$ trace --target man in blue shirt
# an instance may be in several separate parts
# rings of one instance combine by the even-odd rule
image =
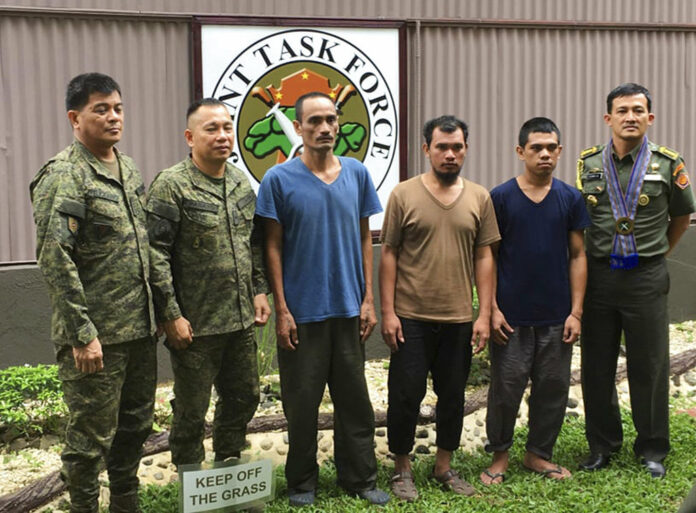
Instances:
[[[566,479],[572,475],[568,470],[551,462],[553,448],[563,421],[568,394],[572,345],[579,338],[587,271],[582,230],[591,224],[582,197],[576,189],[551,177],[562,150],[559,128],[548,118],[533,118],[524,123],[520,131],[516,151],[525,168],[522,174],[493,189],[491,194],[502,239],[497,252],[497,289],[493,303],[491,329],[493,342],[490,346],[491,380],[488,397],[486,450],[494,454],[492,463],[481,475],[480,480],[487,485],[503,483],[508,465],[508,451],[511,446],[518,409],[529,378],[533,382],[529,403],[529,431],[523,465],[530,470],[552,479]]]
[[[372,291],[372,247],[368,217],[382,210],[367,169],[358,160],[336,156],[333,152],[338,128],[338,116],[333,100],[323,93],[309,93],[297,99],[295,129],[302,138],[304,149],[302,155],[269,169],[260,186],[255,214],[265,218],[267,265],[276,313],[276,331],[279,348],[278,357],[283,405],[288,424],[289,450],[285,469],[290,504],[296,507],[314,503],[318,472],[316,459],[318,409],[327,383],[334,403],[334,450],[338,484],[343,488],[375,504],[385,504],[389,499],[388,494],[375,488],[376,462],[374,451],[374,415],[364,375],[364,343],[377,322]]]

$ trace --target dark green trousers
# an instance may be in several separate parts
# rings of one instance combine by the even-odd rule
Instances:
[[[102,346],[104,369],[94,374],[84,374],[76,369],[71,346],[57,346],[57,360],[65,401],[69,410],[65,449],[62,454],[62,477],[68,488],[71,500],[71,513],[97,513],[99,492],[98,475],[106,463],[112,496],[136,493],[138,486],[137,472],[142,452],[142,445],[151,431],[153,420],[154,402],[157,378],[156,365],[156,344],[152,336],[148,338],[120,344]]]
[[[244,448],[247,424],[255,413],[259,400],[259,381],[257,361],[257,349],[254,326],[246,329],[226,334],[196,337],[187,349],[179,351],[170,350],[174,378],[173,420],[169,440],[173,463],[177,465],[201,463],[205,458],[204,439],[205,418],[210,403],[211,389],[214,385],[217,393],[213,426],[213,446],[216,460],[222,460],[235,455]]]
[[[364,374],[364,346],[359,339],[359,319],[355,317],[346,319],[334,318],[319,322],[298,325],[298,344],[295,352],[279,349],[278,356],[283,407],[288,423],[289,449],[285,470],[288,489],[311,491],[317,487],[318,467],[316,459],[318,410],[327,383],[334,406],[334,453],[338,484],[349,491],[359,491],[373,488],[376,480],[376,461],[374,451],[374,415]]]
[[[637,434],[633,449],[636,455],[661,462],[669,452],[669,334],[667,296],[669,289],[669,278],[665,258],[658,258],[641,259],[638,267],[630,270],[610,270],[608,260],[588,258],[588,281],[585,299],[581,341],[582,349],[582,382],[586,421],[586,435],[591,452],[607,454],[618,451],[622,444],[623,436],[615,380],[621,333],[625,334],[626,356],[632,415]]]

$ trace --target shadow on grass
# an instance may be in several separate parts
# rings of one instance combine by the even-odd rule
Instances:
[[[567,418],[556,446],[554,461],[572,470],[574,478],[563,482],[556,482],[531,473],[521,465],[527,428],[517,429],[506,482],[501,486],[484,487],[477,478],[490,461],[490,456],[481,450],[473,454],[456,452],[452,463],[463,477],[476,487],[478,493],[472,497],[461,497],[445,492],[429,478],[433,461],[432,456],[418,457],[413,465],[415,481],[421,495],[416,502],[409,504],[393,500],[385,507],[368,506],[364,501],[346,496],[335,484],[335,468],[331,462],[321,466],[316,506],[301,508],[305,512],[333,512],[340,513],[354,511],[440,513],[444,511],[531,513],[616,513],[675,512],[696,480],[696,459],[694,455],[694,435],[696,420],[684,414],[674,414],[671,418],[672,451],[666,462],[668,472],[665,480],[653,480],[638,464],[630,447],[635,435],[629,411],[623,411],[623,423],[626,442],[623,449],[614,457],[608,469],[596,472],[576,472],[578,462],[586,455],[586,444],[584,436],[584,420],[580,418]],[[151,485],[141,493],[143,513],[170,513],[178,511],[178,489],[176,483],[163,487]],[[277,498],[265,507],[268,513],[298,511],[288,506],[282,466],[275,470]],[[389,479],[393,466],[387,463],[378,465],[378,487],[389,490]]]

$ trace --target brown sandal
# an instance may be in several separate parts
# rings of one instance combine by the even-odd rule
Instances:
[[[444,488],[457,494],[469,496],[473,495],[477,492],[472,485],[460,478],[457,472],[453,469],[449,469],[442,474],[437,475],[433,472],[431,477],[440,483]]]
[[[395,473],[391,479],[391,490],[395,497],[396,497],[407,502],[414,502],[418,497],[418,492],[415,486],[412,473],[408,471],[403,471],[405,472]]]

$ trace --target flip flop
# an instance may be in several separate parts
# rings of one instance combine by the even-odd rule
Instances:
[[[491,480],[491,482],[487,484],[482,481],[482,483],[486,486],[490,486],[502,484],[506,479],[506,475],[502,472],[492,473],[488,468],[484,470],[483,469],[483,473],[487,475]],[[494,482],[497,478],[501,478],[501,482]]]
[[[552,474],[558,474],[563,476],[563,471],[561,466],[557,464],[554,468],[552,468],[541,470],[536,470],[526,466],[526,464],[524,467],[531,472],[541,475],[542,477],[551,479],[559,481],[562,480],[567,479],[570,477],[561,477],[561,479],[556,479],[550,476]]]
[[[472,485],[460,478],[457,472],[452,469],[450,469],[439,475],[437,475],[433,472],[431,476],[434,480],[438,481],[444,488],[457,494],[469,496],[474,495],[476,491]]]

